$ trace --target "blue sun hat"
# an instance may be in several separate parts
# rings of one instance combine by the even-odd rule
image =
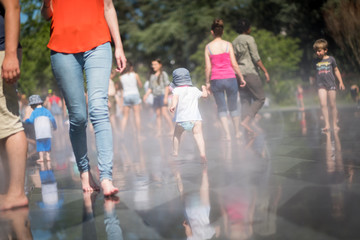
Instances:
[[[42,104],[43,102],[40,96],[38,95],[31,95],[29,98],[29,105],[33,105]]]
[[[178,68],[174,70],[172,74],[173,78],[173,80],[171,84],[170,83],[170,87],[175,88],[175,87],[184,86],[193,86],[189,71],[185,68]]]

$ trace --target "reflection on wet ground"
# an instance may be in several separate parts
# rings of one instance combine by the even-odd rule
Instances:
[[[120,190],[116,197],[104,199],[101,193],[83,194],[80,187],[79,176],[67,139],[56,149],[52,151],[52,162],[36,163],[36,155],[29,158],[26,184],[30,201],[29,207],[0,213],[0,239],[15,237],[22,239],[70,239],[260,239],[360,239],[360,229],[358,225],[360,210],[360,158],[360,138],[359,115],[353,108],[339,108],[341,131],[324,134],[319,131],[322,125],[318,109],[309,109],[304,112],[292,111],[262,111],[257,120],[257,137],[250,139],[233,140],[228,142],[220,140],[221,133],[214,112],[203,112],[203,123],[208,159],[208,164],[202,165],[192,134],[185,134],[180,149],[179,157],[171,157],[171,136],[152,137],[155,130],[150,127],[155,124],[149,114],[143,122],[143,136],[139,139],[133,137],[131,128],[125,133],[125,137],[115,139],[114,183]],[[93,140],[89,138],[89,155],[93,162],[96,156]],[[91,171],[97,174],[95,162]]]

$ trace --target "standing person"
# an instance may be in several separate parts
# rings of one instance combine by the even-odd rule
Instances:
[[[83,71],[85,72],[87,85],[89,117],[94,129],[98,154],[98,164],[101,187],[105,196],[113,195],[119,191],[112,183],[113,147],[112,133],[108,110],[108,88],[112,64],[111,37],[115,46],[115,57],[118,73],[124,70],[126,61],[121,40],[116,13],[112,0],[80,0],[76,1],[62,0],[43,0],[41,11],[44,18],[51,21],[51,34],[48,46],[51,50],[51,62],[54,75],[64,96],[69,115],[70,127],[70,137],[80,174],[83,191],[90,192],[99,189],[90,172],[89,160],[87,155],[86,130],[88,120],[86,102],[84,91],[84,84]]]
[[[330,131],[330,125],[328,109],[327,103],[329,99],[329,103],[333,122],[333,130],[337,131],[339,128],[337,124],[338,120],[338,114],[336,104],[336,89],[335,76],[339,82],[339,90],[345,90],[341,75],[336,63],[334,57],[327,55],[328,47],[328,42],[324,39],[319,39],[314,42],[313,48],[316,54],[317,58],[315,62],[316,76],[316,81],[318,89],[318,93],[322,114],[324,118],[325,124],[324,128],[322,128],[322,132],[326,132]]]
[[[170,82],[169,81],[168,74],[162,70],[162,63],[160,59],[156,59],[152,61],[152,68],[155,74],[151,74],[149,81],[149,87],[144,96],[143,95],[143,100],[145,103],[148,97],[152,92],[154,97],[153,104],[153,108],[155,109],[156,115],[157,128],[157,132],[156,136],[161,136],[162,117],[164,117],[168,124],[171,130],[173,126],[172,121],[167,111],[168,98],[169,86]]]
[[[200,156],[203,162],[206,162],[205,145],[202,130],[202,120],[198,106],[198,99],[201,97],[207,97],[208,95],[206,87],[202,85],[202,92],[197,88],[193,86],[191,79],[190,74],[188,70],[184,68],[178,68],[173,71],[173,80],[172,84],[173,92],[173,98],[170,109],[169,107],[170,112],[175,113],[175,127],[173,139],[173,155],[177,156],[182,133],[186,130],[187,131],[192,131],[200,153]]]
[[[0,211],[29,205],[28,200],[25,194],[24,186],[25,182],[26,157],[27,151],[27,142],[23,127],[19,115],[19,108],[16,91],[16,83],[20,76],[21,49],[19,44],[20,26],[20,5],[18,0],[0,0],[0,63],[1,67],[0,88],[0,154],[3,165],[8,167],[3,170],[8,173],[9,185],[6,195],[0,195]]]
[[[265,100],[265,95],[262,83],[258,73],[258,67],[265,73],[266,82],[270,82],[270,77],[260,58],[255,40],[250,34],[251,32],[251,26],[249,21],[245,19],[241,19],[238,23],[238,30],[239,36],[234,39],[232,43],[233,44],[236,60],[247,84],[245,88],[240,90],[240,96],[242,107],[242,120],[241,125],[247,130],[249,134],[255,134],[254,130],[250,128],[250,122],[255,116],[264,104]]]
[[[205,46],[205,65],[206,85],[209,92],[211,90],[214,95],[218,110],[218,114],[223,128],[225,132],[225,140],[231,140],[227,117],[228,113],[226,112],[229,110],[235,130],[235,137],[240,139],[241,135],[239,127],[240,118],[237,103],[238,84],[236,79],[235,72],[239,77],[241,82],[240,87],[244,87],[246,83],[236,62],[232,45],[228,42],[222,39],[224,27],[222,19],[215,19],[211,27],[211,33],[215,39]],[[226,105],[225,94],[226,93],[227,104]]]
[[[38,162],[44,162],[44,152],[46,160],[51,160],[50,156],[51,146],[51,140],[52,136],[51,131],[52,127],[55,131],[57,127],[56,121],[54,117],[49,110],[42,106],[43,102],[39,95],[33,95],[29,97],[29,104],[34,111],[31,114],[29,118],[25,120],[25,123],[35,124],[34,125],[36,140],[36,144],[37,152],[39,152],[39,158]]]
[[[132,63],[128,61],[126,68],[124,72],[120,77],[120,81],[122,86],[122,92],[121,96],[123,100],[123,117],[121,123],[121,130],[123,134],[127,123],[130,109],[133,108],[134,113],[137,136],[139,136],[141,123],[140,116],[140,109],[141,99],[139,91],[139,88],[142,88],[142,84],[139,76],[134,70]]]

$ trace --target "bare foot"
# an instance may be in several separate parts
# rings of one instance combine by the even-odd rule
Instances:
[[[41,158],[35,161],[38,163],[41,163],[45,161]]]
[[[333,129],[335,130],[333,131],[339,131],[340,129],[341,128],[337,125],[334,125]]]
[[[105,179],[101,181],[101,187],[103,191],[104,196],[106,197],[111,196],[119,192],[118,188],[114,187],[112,181],[108,179]]]
[[[255,133],[253,129],[248,125],[242,122],[241,125],[248,133],[250,135],[255,135]]]
[[[325,127],[320,130],[324,133],[330,132],[330,127]]]
[[[8,210],[12,209],[17,208],[28,206],[29,201],[25,194],[19,196],[1,195],[0,196],[0,211]]]
[[[205,164],[206,162],[207,164],[207,160],[206,156],[201,156],[201,163]]]
[[[240,131],[238,131],[235,136],[236,139],[240,139],[242,136],[242,132]]]
[[[87,171],[82,173],[81,172],[80,176],[82,184],[82,188],[84,192],[89,192],[98,191],[100,190],[99,186],[95,183],[91,174],[89,171]]]

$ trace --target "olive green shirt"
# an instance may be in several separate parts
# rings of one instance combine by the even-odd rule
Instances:
[[[256,64],[260,59],[260,58],[255,40],[253,37],[247,34],[241,34],[236,38],[235,38],[233,42],[232,42],[236,59],[242,74],[245,75],[250,74],[254,74],[258,75],[258,69]]]

